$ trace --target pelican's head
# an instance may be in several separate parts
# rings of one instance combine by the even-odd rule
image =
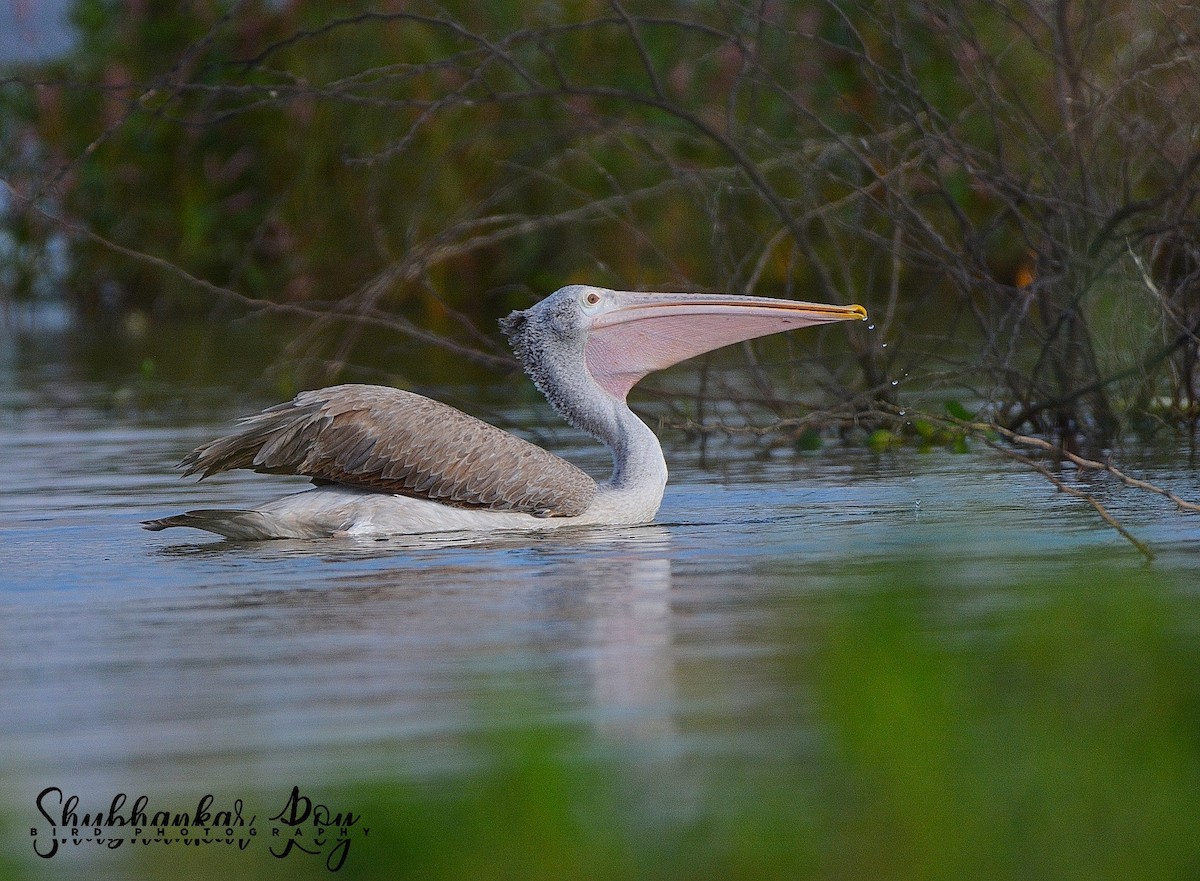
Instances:
[[[772,298],[718,294],[649,293],[611,290],[585,285],[572,285],[561,288],[529,309],[512,313],[500,323],[524,366],[536,380],[547,355],[571,358],[609,395],[623,401],[632,387],[645,375],[722,346],[786,330],[839,321],[866,319],[866,310],[860,305],[838,306]]]

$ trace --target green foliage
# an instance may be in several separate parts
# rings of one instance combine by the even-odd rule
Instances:
[[[900,576],[875,572],[861,597],[827,600],[795,613],[824,620],[818,630],[776,634],[795,654],[777,673],[794,686],[794,700],[815,705],[819,747],[797,750],[798,759],[756,768],[730,767],[710,778],[703,806],[682,825],[629,814],[620,807],[649,784],[651,797],[662,797],[670,779],[650,784],[634,770],[575,763],[580,749],[574,735],[557,729],[514,732],[493,743],[496,765],[473,778],[414,788],[379,787],[370,805],[385,816],[376,864],[358,877],[558,877],[773,878],[823,876],[921,879],[1185,877],[1200,857],[1190,826],[1200,807],[1200,641],[1180,623],[1188,617],[1152,578],[1081,573],[1025,586],[1006,610],[980,613],[974,637],[960,619],[971,600],[937,571],[916,565]]]
[[[1009,428],[1113,438],[1139,410],[1187,417],[1198,410],[1197,240],[1192,192],[1200,164],[1191,120],[1200,115],[1200,77],[1184,39],[1200,22],[1189,6],[1071,4],[1049,17],[1036,1],[920,3],[795,0],[756,7],[588,0],[567,4],[419,2],[370,8],[344,0],[173,3],[76,0],[77,49],[70,57],[12,79],[0,89],[0,176],[42,210],[92,234],[70,234],[68,296],[84,311],[172,315],[230,308],[194,278],[235,291],[234,300],[291,306],[340,332],[313,333],[344,364],[365,347],[360,320],[385,322],[398,312],[434,332],[479,341],[460,318],[482,322],[573,280],[623,287],[725,290],[865,304],[889,334],[886,346],[859,328],[843,328],[856,364],[828,385],[831,398],[863,391],[895,404],[897,375],[944,389],[946,374],[969,373],[964,385],[994,390],[993,410]],[[62,230],[38,212],[10,211],[0,224],[0,282],[11,297],[47,289],[45,252]]]
[[[352,879],[745,879],[850,878],[1125,881],[1129,877],[1187,878],[1200,864],[1194,821],[1200,809],[1200,642],[1195,629],[1196,599],[1149,573],[1092,564],[1031,578],[1006,571],[950,573],[943,561],[902,560],[862,568],[860,589],[838,593],[801,589],[781,595],[764,637],[774,649],[758,665],[783,697],[780,713],[791,721],[768,754],[702,754],[686,759],[629,759],[629,750],[540,705],[533,693],[508,693],[482,709],[472,768],[421,781],[385,767],[374,781],[324,788],[321,798],[360,813],[372,828],[368,839],[355,841],[340,875]],[[130,856],[137,877],[329,877],[319,860],[294,855],[285,860],[213,849],[147,850],[95,856],[106,865]]]
[[[820,431],[814,428],[808,428],[797,435],[794,445],[797,450],[804,451],[813,451],[821,449],[824,442]]]
[[[949,399],[945,401],[945,409],[948,415],[957,420],[965,422],[971,422],[977,417],[970,412],[959,402],[953,399]]]
[[[865,437],[865,445],[878,453],[909,443],[915,443],[920,452],[930,452],[940,447],[957,454],[969,452],[968,428],[929,414],[919,415],[915,412],[905,420],[903,410],[899,415],[904,420],[890,428],[879,428],[872,431]],[[968,423],[976,421],[978,415],[970,413],[958,400],[950,399],[944,402],[945,412],[956,422]],[[992,432],[987,433],[988,440],[995,440],[996,436]]]
[[[884,451],[899,444],[903,443],[903,438],[899,433],[883,428],[879,428],[871,432],[867,437],[865,442],[868,447],[878,452]]]
[[[1119,878],[1128,876],[1185,877],[1200,856],[1186,832],[1200,805],[1200,755],[1194,735],[1184,733],[1200,712],[1200,696],[1193,673],[1200,658],[1194,638],[1186,634],[1170,602],[1146,579],[1080,575],[1028,590],[1021,609],[995,614],[974,644],[958,645],[936,623],[942,600],[907,579],[871,596],[838,623],[825,664],[827,705],[849,775],[841,806],[860,845],[843,871],[865,877]]]
[[[437,312],[422,290],[430,282],[456,307],[477,312],[481,292],[512,285],[544,291],[580,274],[599,281],[737,288],[768,238],[788,222],[772,199],[808,204],[845,199],[868,182],[860,160],[835,145],[842,135],[875,136],[888,113],[858,56],[863,50],[893,52],[869,17],[852,26],[841,10],[820,4],[783,7],[763,21],[698,8],[665,20],[651,4],[628,4],[627,15],[657,21],[637,25],[637,38],[607,4],[584,2],[550,11],[517,3],[444,5],[366,15],[358,4],[325,0],[301,4],[241,3],[227,21],[231,0],[186,5],[78,0],[73,16],[80,38],[73,56],[38,73],[49,79],[100,84],[102,88],[44,87],[35,110],[20,90],[7,89],[0,114],[26,120],[59,162],[71,162],[62,210],[104,238],[175,263],[192,274],[257,297],[280,300],[345,300],[389,263],[414,259],[411,273],[387,293],[401,309],[414,299]],[[157,312],[202,310],[211,296],[94,242],[78,241],[72,292],[83,305],[99,309],[113,299]],[[914,26],[909,65],[949,112],[964,99],[943,46]],[[765,253],[758,287],[768,290],[817,287],[816,271],[776,248]],[[823,256],[849,246],[865,258],[868,252],[831,228],[812,228],[810,244]],[[888,236],[891,222],[867,202],[839,219]],[[533,220],[530,229],[479,242],[477,232],[504,226],[500,218]],[[755,166],[763,184],[747,185],[745,162]],[[797,27],[815,37],[798,51]],[[850,289],[846,298],[868,299],[871,291]],[[743,65],[752,46],[757,72]]]

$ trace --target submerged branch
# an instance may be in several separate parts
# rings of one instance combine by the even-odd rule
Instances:
[[[1148,561],[1154,561],[1155,555],[1147,545],[1135,536],[1114,517],[1094,495],[1068,485],[1043,465],[1033,459],[987,439],[988,446],[1006,456],[1025,465],[1038,473],[1055,486],[1056,490],[1088,502],[1103,520],[1136,548]]]
[[[979,434],[994,432],[1003,436],[1012,443],[1036,448],[1050,453],[1057,457],[1065,458],[1082,469],[1106,471],[1128,486],[1161,495],[1171,501],[1182,511],[1200,513],[1200,504],[1186,501],[1173,492],[1150,482],[1132,477],[1115,467],[1111,463],[1088,459],[1041,438],[1020,434],[993,423],[968,423],[951,420],[956,424],[963,426]]]
[[[1087,502],[1105,522],[1132,544],[1148,561],[1155,558],[1147,544],[1136,537],[1093,495],[1068,484],[1039,461],[996,441],[1002,437],[1008,444],[1032,449],[1072,463],[1080,469],[1108,473],[1128,487],[1162,496],[1183,512],[1200,514],[1200,504],[1186,500],[1173,491],[1147,480],[1131,476],[1111,463],[1084,457],[1042,438],[1020,434],[996,423],[962,419],[921,411],[910,406],[902,409],[886,402],[878,401],[865,407],[849,402],[837,407],[813,410],[801,416],[773,420],[764,424],[733,424],[720,420],[699,421],[688,417],[661,420],[664,425],[693,434],[704,436],[715,434],[784,440],[797,440],[805,431],[836,428],[841,429],[886,425],[894,432],[902,432],[914,422],[922,420],[979,438],[991,448],[1035,471],[1049,481],[1057,490]]]

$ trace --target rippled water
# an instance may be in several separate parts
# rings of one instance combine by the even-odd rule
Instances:
[[[1079,501],[1054,492],[1042,478],[990,454],[906,451],[882,456],[852,447],[769,454],[732,443],[712,443],[703,454],[674,435],[666,437],[672,478],[656,525],[571,531],[532,537],[454,537],[237,544],[192,531],[144,532],[137,521],[190,508],[249,504],[303,484],[253,475],[181,482],[173,466],[192,446],[221,432],[246,403],[222,403],[219,390],[204,396],[205,405],[134,407],[118,383],[88,380],[56,363],[52,346],[38,365],[12,359],[0,375],[0,736],[6,797],[24,812],[33,791],[66,780],[76,792],[173,791],[368,778],[380,767],[420,775],[471,761],[462,741],[479,723],[478,708],[494,692],[518,685],[536,688],[556,715],[582,722],[644,758],[769,753],[777,727],[796,724],[762,672],[774,648],[766,633],[780,595],[855,590],[864,572],[920,557],[939,561],[977,602],[1002,602],[1006,579],[1087,558],[1102,567],[1141,567],[1141,557]],[[1162,500],[1089,477],[1085,482],[1128,526],[1157,548],[1162,571],[1190,571],[1197,564],[1197,518],[1178,515]],[[1179,452],[1146,456],[1138,472],[1196,498],[1196,465]],[[563,431],[556,439],[577,462],[602,475],[608,458],[585,439]]]

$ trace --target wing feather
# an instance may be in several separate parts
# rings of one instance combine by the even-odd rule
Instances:
[[[342,385],[298,394],[293,400],[240,420],[238,431],[197,448],[182,461],[187,473],[204,476],[241,467],[263,473],[304,475],[320,481],[418,497],[455,506],[530,513],[539,516],[575,516],[583,512],[596,492],[596,483],[581,470],[553,454],[442,403],[405,391],[382,386]]]

